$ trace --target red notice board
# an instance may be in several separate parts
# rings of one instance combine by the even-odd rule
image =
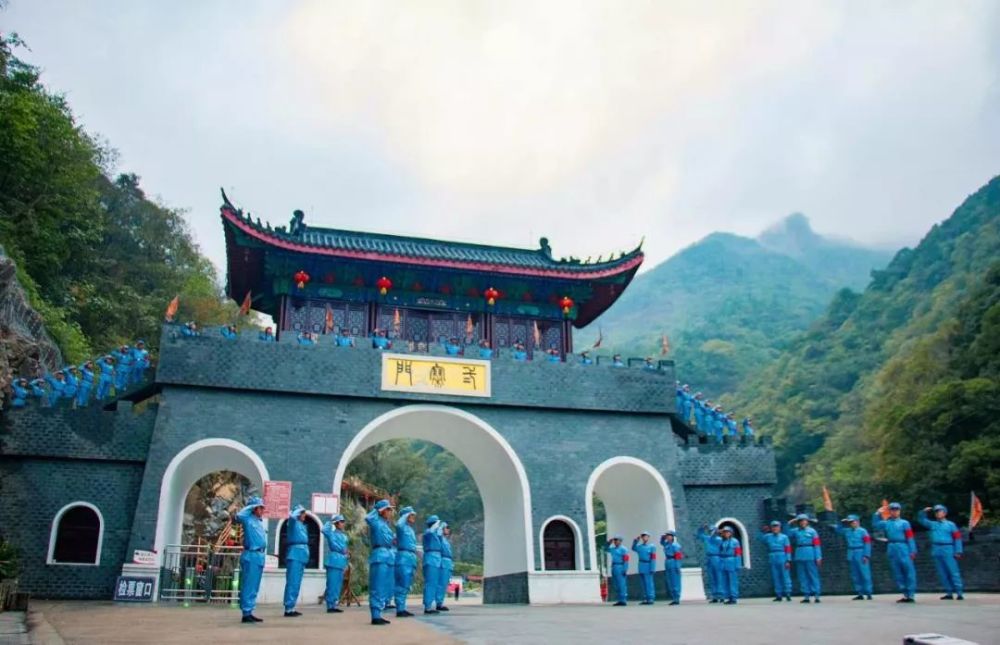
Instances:
[[[264,481],[264,488],[265,517],[274,519],[287,518],[291,510],[292,483],[288,481]]]

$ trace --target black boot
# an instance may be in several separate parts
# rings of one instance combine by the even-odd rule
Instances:
[[[854,597],[850,600],[864,600],[864,596],[860,595],[858,595]]]
[[[785,600],[788,602],[791,602],[791,597],[789,596],[785,596]]]
[[[778,596],[771,601],[774,602],[782,602],[782,597]]]
[[[626,603],[622,601],[615,602],[613,606],[626,606]]]
[[[370,621],[372,625],[387,625],[391,622],[383,618],[374,618]]]
[[[870,594],[866,596],[867,601],[868,600],[873,600],[872,594],[871,596]]]
[[[332,607],[334,608],[329,608],[327,609],[327,613],[343,613],[343,610],[336,607]]]
[[[954,599],[952,594],[948,593],[941,597],[940,596],[940,600],[952,600]]]
[[[300,612],[293,610],[292,611],[288,611],[284,612],[284,617],[298,617],[302,615]]]
[[[819,604],[820,604],[821,601],[819,597],[815,597],[814,599],[814,603]]]
[[[253,622],[263,622],[263,619],[259,618],[252,614],[249,615]]]
[[[253,617],[249,615],[244,615],[242,618],[241,622],[244,623],[254,624],[257,621],[254,621]]]
[[[810,601],[809,597],[804,597],[800,602],[800,604],[809,604],[810,602]]]
[[[405,611],[395,613],[397,617],[411,617],[415,615],[407,610],[403,610]]]
[[[956,596],[956,600],[962,601],[963,599],[964,601],[964,597],[961,593]]]
[[[443,605],[439,605],[436,609],[440,612],[447,612],[451,610],[448,607]]]

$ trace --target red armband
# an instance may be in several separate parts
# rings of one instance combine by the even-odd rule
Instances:
[[[863,538],[863,543],[868,544],[870,544],[872,541],[870,536],[868,535],[864,535]]]
[[[812,542],[812,546],[820,546],[821,542],[819,537],[818,536],[813,538]]]
[[[792,548],[790,545],[786,545],[784,548],[784,552],[788,554],[792,553]]]
[[[650,554],[651,556],[650,560],[656,560],[657,558],[657,554],[654,552]]]
[[[905,530],[904,535],[906,539],[913,539],[914,534],[912,530],[913,529],[907,529]]]
[[[676,551],[673,557],[676,560],[682,560],[684,556],[682,552],[678,551],[677,553]]]
[[[623,557],[623,562],[627,563],[630,561],[630,557],[629,554],[624,554]]]
[[[735,556],[742,556],[742,549],[740,546],[736,546],[738,547],[735,547],[734,552]]]
[[[957,530],[952,533],[952,538],[956,540],[962,539],[961,538],[961,532]]]

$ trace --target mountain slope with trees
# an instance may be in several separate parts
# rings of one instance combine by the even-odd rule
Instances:
[[[821,314],[832,296],[842,287],[862,288],[867,283],[872,269],[886,265],[890,253],[830,240],[815,233],[804,216],[795,213],[767,230],[757,240],[726,233],[714,233],[636,278],[617,303],[600,320],[575,336],[577,351],[592,345],[600,327],[604,333],[608,350],[633,355],[658,355],[663,333],[668,336],[679,377],[712,398],[735,389],[776,358],[789,339],[806,329]]]
[[[752,413],[762,431],[773,437],[778,454],[780,486],[816,497],[822,485],[868,508],[887,495],[915,504],[944,499],[961,511],[967,504],[969,490],[975,487],[987,506],[1000,497],[1000,472],[998,356],[1000,325],[1000,176],[969,197],[944,223],[934,226],[917,247],[900,251],[886,269],[875,272],[868,288],[861,294],[844,289],[834,298],[825,315],[791,343],[777,361],[725,402]]]

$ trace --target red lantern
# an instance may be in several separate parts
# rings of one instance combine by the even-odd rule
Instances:
[[[575,303],[569,296],[565,296],[559,301],[559,306],[562,308],[563,314],[568,316]]]
[[[385,296],[392,287],[392,281],[383,275],[376,283],[376,286],[379,290],[380,295]]]
[[[310,275],[303,270],[299,270],[293,277],[294,281],[299,289],[303,289],[310,280]]]
[[[484,292],[484,296],[487,300],[487,304],[491,306],[495,305],[496,301],[500,296],[499,292],[491,286]]]

